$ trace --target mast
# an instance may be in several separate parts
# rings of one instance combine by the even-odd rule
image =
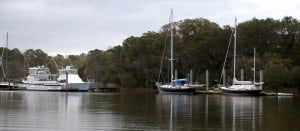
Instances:
[[[234,71],[233,78],[234,79],[236,79],[236,44],[237,30],[237,19],[235,16],[235,29],[234,33],[235,31],[234,38],[234,68],[233,71],[234,69],[233,73]]]
[[[171,47],[170,45],[171,54],[171,58],[170,59],[171,63],[170,67],[171,65],[171,83],[174,77],[173,72],[174,68],[173,70],[173,59],[174,61],[173,56],[173,9],[171,9],[170,22],[170,28],[171,38],[170,43]]]
[[[255,85],[255,69],[256,67],[255,66],[256,62],[255,64],[256,60],[255,58],[256,56],[256,48],[254,48],[254,65],[253,70],[254,74],[253,72],[254,79],[253,77],[253,82]]]
[[[6,74],[5,79],[7,76],[7,60],[8,54],[7,56],[8,52],[8,32],[7,32],[6,45],[6,54],[5,67],[5,76]]]

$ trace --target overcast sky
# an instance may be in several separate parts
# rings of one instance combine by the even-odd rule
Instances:
[[[0,0],[0,46],[4,46],[6,32],[9,32],[9,49],[17,48],[24,52],[27,49],[41,49],[50,55],[61,54],[68,55],[73,54],[86,53],[90,50],[98,49],[105,50],[117,45],[121,45],[123,40],[130,36],[139,36],[148,31],[153,31],[158,32],[163,25],[167,23],[171,7],[174,11],[175,21],[190,18],[205,18],[222,26],[227,24],[232,26],[235,15],[239,22],[250,20],[254,17],[259,18],[265,18],[270,17],[276,19],[280,19],[287,15],[299,19],[300,11],[300,0],[287,0],[283,1],[275,0]]]

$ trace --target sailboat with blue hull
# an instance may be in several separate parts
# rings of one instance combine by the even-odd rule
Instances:
[[[193,94],[198,86],[199,88],[200,86],[200,85],[196,83],[192,83],[191,80],[185,79],[174,79],[174,66],[173,61],[175,60],[173,57],[173,31],[174,27],[173,18],[173,10],[171,10],[170,21],[170,32],[171,36],[170,43],[170,59],[169,59],[171,64],[170,65],[171,70],[170,71],[170,77],[171,79],[169,83],[165,83],[163,84],[159,82],[156,82],[156,85],[160,93],[184,93]]]

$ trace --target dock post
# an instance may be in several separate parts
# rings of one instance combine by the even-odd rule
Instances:
[[[241,81],[245,80],[244,79],[244,71],[245,70],[241,69]]]
[[[193,82],[193,73],[191,69],[190,72],[190,81],[189,79],[191,85]]]
[[[209,73],[207,69],[206,71],[206,91],[208,91],[209,83]]]
[[[66,72],[66,82],[65,80],[66,84],[65,87],[67,90],[69,81],[68,78],[68,72]]]
[[[226,84],[226,70],[224,68],[222,74],[223,72],[223,86],[227,85]]]
[[[263,70],[260,70],[260,82],[262,83],[263,81]],[[260,87],[261,91],[263,88],[263,84],[261,84],[260,83]]]

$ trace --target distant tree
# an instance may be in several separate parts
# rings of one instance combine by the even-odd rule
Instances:
[[[99,82],[103,83],[104,81],[105,71],[105,67],[107,63],[107,58],[104,51],[96,49],[96,50],[89,51],[87,57],[87,61],[86,68],[85,73],[86,71],[86,76],[90,79],[94,80],[95,82]]]

